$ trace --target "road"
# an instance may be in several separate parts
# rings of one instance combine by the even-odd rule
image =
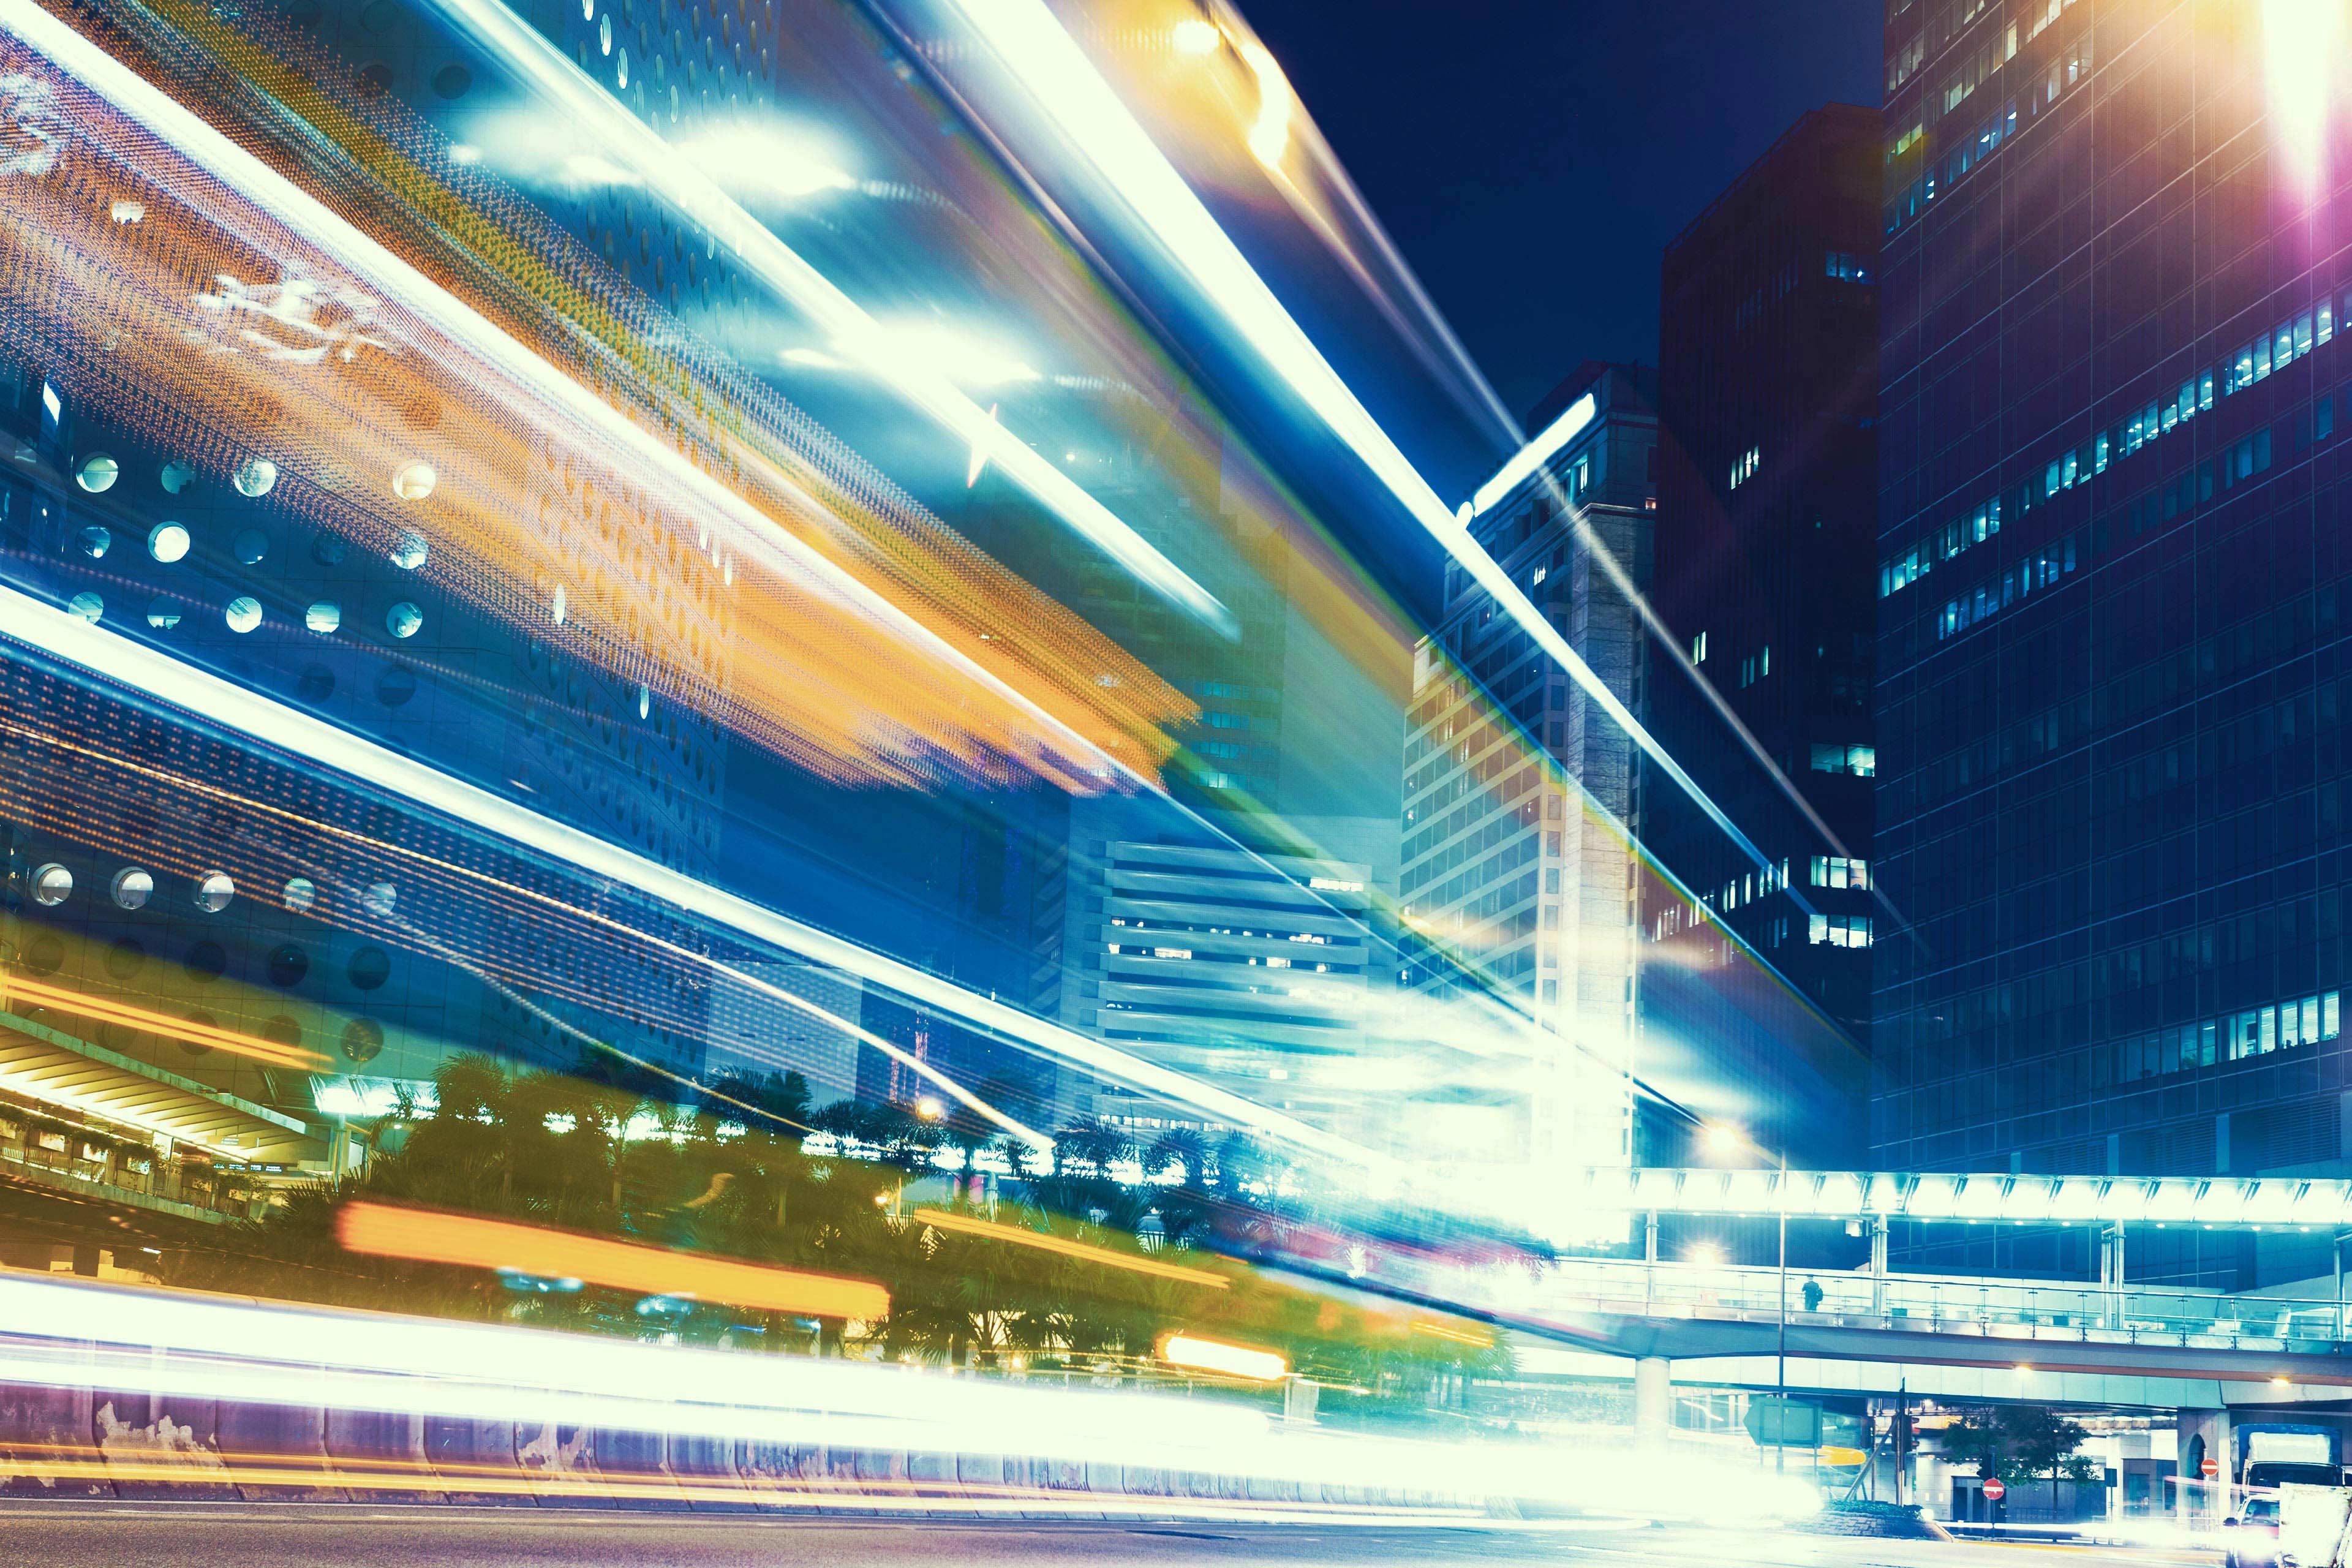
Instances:
[[[1768,1568],[2025,1568],[2062,1553],[2081,1568],[2126,1563],[2180,1568],[2189,1554],[2041,1547],[2023,1557],[2019,1547],[1834,1539],[1789,1533],[1657,1529],[1604,1521],[1522,1527],[1409,1529],[1223,1524],[977,1523],[528,1510],[403,1509],[361,1505],[282,1505],[0,1503],[0,1563],[29,1568],[84,1568],[95,1563],[126,1563],[148,1568],[561,1568],[626,1564],[626,1568],[1156,1568],[1156,1564],[1212,1563],[1225,1568],[1290,1568],[1294,1565],[1565,1563],[1580,1568],[1717,1568],[1729,1563]]]

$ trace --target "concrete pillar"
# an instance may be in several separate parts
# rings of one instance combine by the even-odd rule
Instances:
[[[1871,1224],[1869,1270],[1871,1279],[1873,1317],[1884,1318],[1886,1314],[1886,1278],[1888,1268],[1889,1221],[1885,1215],[1874,1215]]]
[[[2176,1411],[2176,1468],[2173,1512],[2185,1528],[2200,1531],[2217,1529],[2226,1513],[2232,1475],[2234,1447],[2231,1413],[2226,1409],[2182,1409]],[[2221,1471],[2211,1483],[2206,1482],[2201,1474],[2201,1461],[2209,1456],[2219,1463]]]
[[[1672,1363],[1670,1358],[1652,1356],[1635,1360],[1633,1383],[1635,1441],[1645,1446],[1664,1444],[1673,1430]]]
[[[1926,1451],[1917,1453],[1914,1460],[1914,1482],[1910,1500],[1922,1506],[1927,1517],[1946,1521],[1952,1519],[1949,1463],[1940,1452]]]

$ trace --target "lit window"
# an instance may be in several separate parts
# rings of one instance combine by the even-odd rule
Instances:
[[[120,469],[116,459],[105,453],[93,453],[84,458],[76,470],[76,483],[83,489],[91,493],[100,493],[111,488],[119,477]]]
[[[295,912],[306,912],[312,908],[316,898],[315,884],[309,879],[297,877],[289,880],[284,886],[281,896],[286,908]]]
[[[152,599],[146,613],[146,619],[151,627],[160,630],[169,630],[175,627],[182,616],[182,611],[175,602],[165,596],[159,595]]]
[[[387,613],[385,621],[386,628],[394,637],[404,639],[413,636],[421,626],[423,618],[421,610],[414,603],[404,601],[394,605]]]
[[[339,605],[331,601],[319,601],[310,605],[305,611],[305,625],[307,629],[317,635],[327,636],[334,634],[340,627],[341,613]]]
[[[73,878],[69,869],[58,863],[47,863],[37,868],[31,878],[31,890],[37,902],[45,906],[55,906],[64,901],[72,892]]]
[[[257,499],[268,493],[277,481],[278,472],[275,464],[265,458],[248,458],[233,474],[234,487],[247,498]]]
[[[250,596],[241,595],[229,602],[225,613],[225,619],[231,631],[241,635],[251,632],[259,626],[263,617],[262,607],[257,599]]]
[[[155,885],[152,874],[142,868],[133,867],[120,870],[111,880],[110,890],[112,900],[119,907],[125,910],[137,910],[142,908],[152,896]]]
[[[102,597],[95,592],[86,591],[74,595],[68,601],[67,606],[70,613],[88,622],[96,623],[102,617],[104,606]]]
[[[206,913],[216,913],[228,906],[235,895],[235,882],[226,873],[216,870],[206,873],[199,881],[194,897],[196,907]]]
[[[187,554],[191,542],[190,531],[179,522],[166,521],[158,524],[151,530],[147,542],[151,555],[158,563],[172,563],[180,561]]]

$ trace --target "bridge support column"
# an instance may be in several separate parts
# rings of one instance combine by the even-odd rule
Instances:
[[[1886,1278],[1888,1268],[1889,1223],[1885,1215],[1877,1215],[1871,1220],[1869,1268],[1871,1282],[1872,1316],[1883,1319],[1886,1314]]]
[[[2218,1529],[2221,1520],[2227,1515],[2234,1457],[2233,1421],[2230,1410],[2181,1408],[2176,1412],[2176,1450],[2174,1513],[2185,1528],[2201,1531]],[[2201,1462],[2209,1457],[2218,1461],[2221,1473],[2210,1484],[2201,1478]]]
[[[1673,1428],[1672,1362],[1667,1357],[1649,1356],[1635,1359],[1633,1384],[1635,1439],[1642,1446],[1664,1446]]]

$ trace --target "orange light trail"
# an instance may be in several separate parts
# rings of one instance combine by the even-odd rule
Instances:
[[[0,970],[0,1004],[20,999],[96,1021],[120,1024],[188,1043],[214,1047],[277,1066],[310,1070],[323,1064],[326,1058],[313,1052],[207,1025],[37,982],[12,971]]]
[[[1230,1289],[1230,1280],[1222,1274],[1133,1257],[1066,1238],[927,1207],[915,1209],[914,1218],[937,1229],[999,1241],[1183,1283],[1221,1289]]]
[[[338,1238],[349,1251],[427,1262],[515,1271],[543,1278],[573,1279],[614,1289],[721,1302],[740,1307],[823,1318],[873,1320],[887,1316],[890,1298],[882,1287],[868,1282],[724,1258],[686,1254],[600,1237],[473,1216],[357,1202],[344,1207],[338,1220]]]

